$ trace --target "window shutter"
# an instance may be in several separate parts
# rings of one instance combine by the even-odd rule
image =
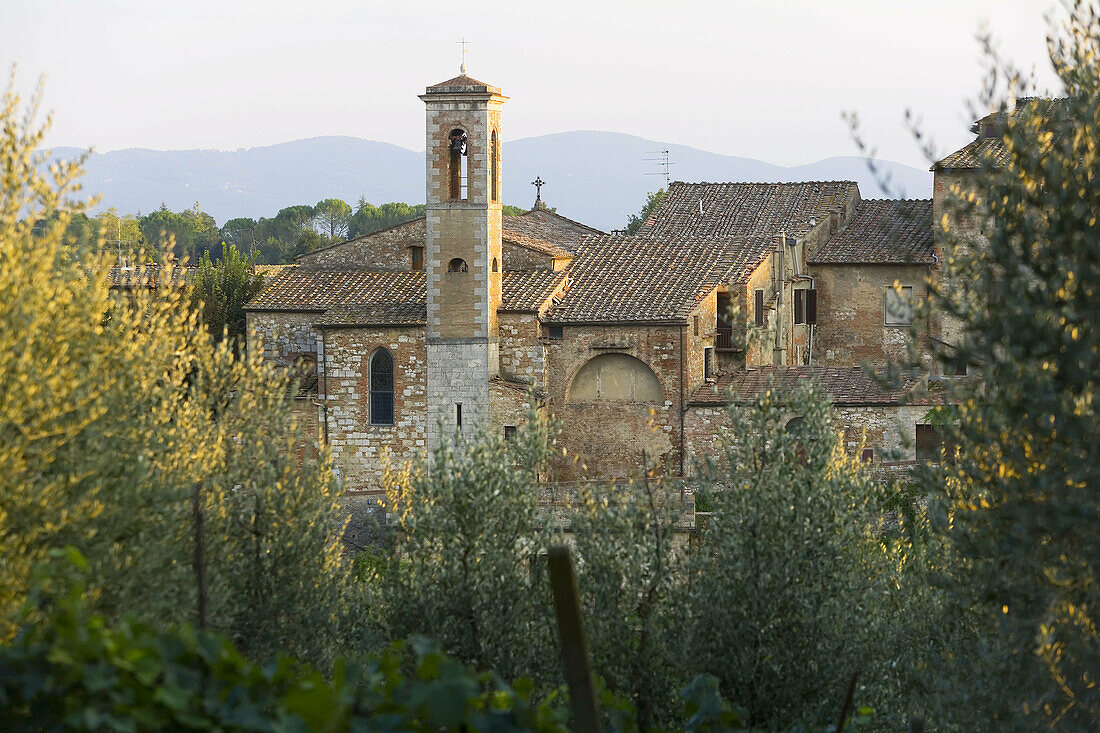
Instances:
[[[817,318],[817,293],[816,289],[811,289],[806,291],[806,300],[805,307],[806,323],[811,324],[816,324]]]
[[[765,324],[764,311],[764,291],[758,288],[755,292],[755,325],[762,326]]]
[[[793,294],[794,296],[794,324],[800,324],[805,323],[804,296],[805,291],[801,289],[796,289]]]

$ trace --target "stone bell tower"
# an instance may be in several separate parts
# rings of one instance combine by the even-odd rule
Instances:
[[[497,311],[501,302],[502,236],[500,111],[505,98],[499,89],[468,77],[463,63],[460,76],[429,87],[420,97],[426,104],[426,224],[427,330],[426,334],[428,425],[428,450],[440,446],[440,426],[457,441],[489,425],[490,378],[497,374],[499,365]]]

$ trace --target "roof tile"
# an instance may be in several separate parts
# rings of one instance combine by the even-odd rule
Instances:
[[[809,259],[809,264],[934,264],[933,247],[932,200],[863,200],[858,205],[855,215],[836,235],[825,242]]]

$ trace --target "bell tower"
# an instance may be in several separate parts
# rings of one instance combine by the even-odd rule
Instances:
[[[497,311],[501,302],[502,236],[500,106],[507,100],[498,89],[467,76],[464,63],[460,76],[428,87],[421,97],[426,106],[426,233],[427,323],[426,342],[429,451],[440,446],[440,425],[455,441],[489,425],[490,378],[497,374],[499,364]]]

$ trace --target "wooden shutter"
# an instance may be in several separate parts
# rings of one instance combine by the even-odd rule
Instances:
[[[806,291],[805,310],[805,322],[808,324],[816,324],[817,316],[817,293],[816,289],[811,289]]]
[[[755,291],[755,325],[760,326],[765,325],[764,310],[764,292],[761,288]]]
[[[804,297],[805,291],[801,289],[795,289],[793,293],[794,299],[794,324],[801,324],[805,323],[805,312],[804,308],[805,302]]]

